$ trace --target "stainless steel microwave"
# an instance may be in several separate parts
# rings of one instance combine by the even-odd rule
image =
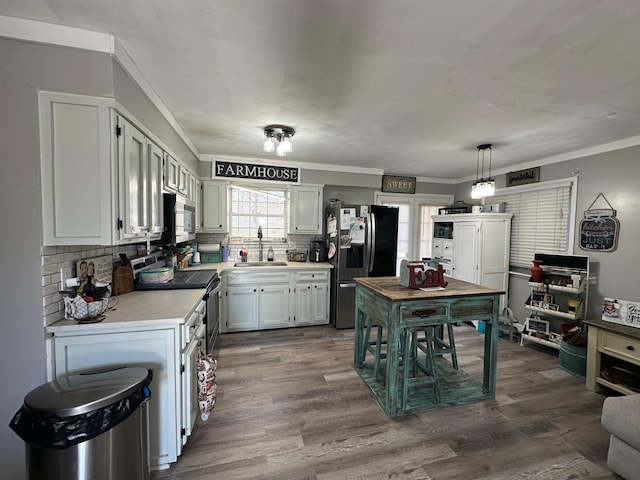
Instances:
[[[195,217],[195,203],[183,195],[168,193],[163,193],[164,210],[164,230],[162,239],[164,244],[176,244],[193,240],[195,239],[196,218]]]

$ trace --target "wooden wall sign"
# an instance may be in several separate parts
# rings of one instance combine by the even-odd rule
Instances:
[[[382,180],[382,192],[399,193],[414,194],[416,186],[416,177],[397,176],[383,175]]]
[[[584,250],[604,252],[611,252],[616,250],[620,227],[619,221],[616,217],[616,211],[607,200],[601,192],[585,212],[580,224],[580,248]],[[593,206],[601,196],[610,208],[598,209],[592,209]]]
[[[215,177],[241,178],[245,179],[266,180],[299,183],[299,168],[295,167],[286,167],[266,165],[259,165],[243,163],[238,163],[223,161],[215,161]]]
[[[532,167],[534,168],[525,169],[517,171],[506,173],[506,187],[521,185],[525,184],[536,183],[540,181],[540,167]]]

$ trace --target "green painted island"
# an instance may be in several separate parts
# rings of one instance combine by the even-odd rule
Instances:
[[[459,405],[495,397],[497,354],[499,300],[504,291],[449,278],[446,289],[427,291],[406,288],[399,283],[399,277],[368,277],[357,278],[354,364],[357,372],[370,389],[376,400],[387,416],[391,418],[446,406]],[[411,340],[420,331],[432,331],[434,326],[444,331],[448,325],[473,320],[486,322],[485,330],[482,379],[477,379],[460,368],[455,368],[450,360],[442,356],[435,357],[436,379],[414,368],[404,367],[402,363],[404,349],[417,352]],[[368,319],[376,329],[380,326],[382,331],[386,332],[386,350],[384,354],[384,367],[377,376],[372,355],[367,356],[367,346],[364,341]],[[417,356],[409,355],[412,364],[417,362]]]

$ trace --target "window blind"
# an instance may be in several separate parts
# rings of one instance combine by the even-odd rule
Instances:
[[[562,254],[568,253],[570,223],[571,219],[570,208],[572,183],[568,185],[555,186],[547,188],[536,188],[526,191],[521,190],[516,193],[503,193],[497,194],[491,199],[491,203],[506,202],[506,212],[513,214],[512,220],[510,258],[510,266],[530,267],[535,253]]]

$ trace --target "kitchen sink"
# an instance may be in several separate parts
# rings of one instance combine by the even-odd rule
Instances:
[[[261,261],[263,262],[257,261],[259,262],[238,262],[234,264],[234,267],[270,267],[268,266],[276,267],[280,267],[287,266],[287,262],[275,261]]]

